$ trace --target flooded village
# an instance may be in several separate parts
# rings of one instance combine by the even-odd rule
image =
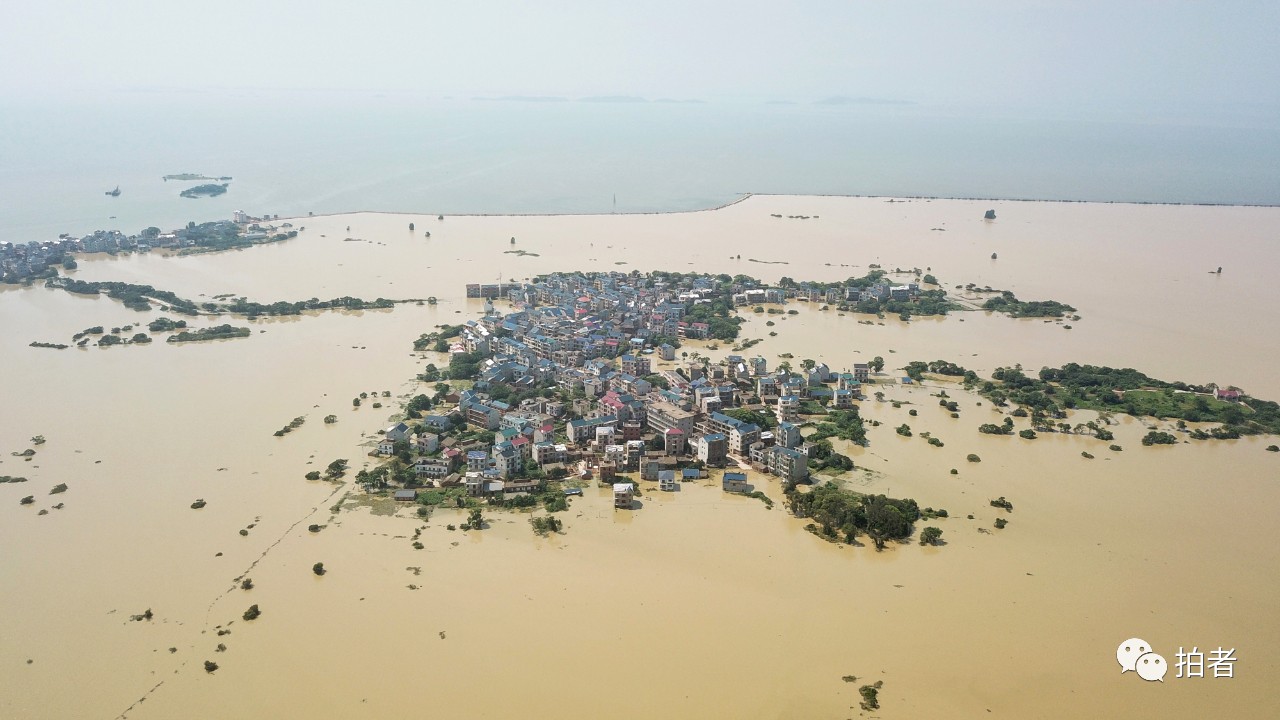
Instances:
[[[496,656],[517,669],[485,709],[502,716],[547,706],[566,718],[595,717],[604,706],[620,717],[858,717],[861,687],[878,684],[880,717],[1072,716],[1191,707],[1257,717],[1271,697],[1261,668],[1274,661],[1273,579],[1247,570],[1280,563],[1274,529],[1238,510],[1277,503],[1275,436],[1246,427],[1280,390],[1264,362],[1280,339],[1247,330],[1266,323],[1276,288],[1267,277],[1273,209],[1013,203],[984,221],[985,203],[758,196],[716,211],[645,216],[476,217],[366,213],[263,222],[298,235],[234,252],[82,252],[54,266],[66,283],[147,285],[192,305],[181,317],[191,332],[231,322],[250,333],[206,342],[47,349],[29,343],[177,317],[172,300],[68,292],[38,282],[0,287],[1,355],[9,376],[0,448],[0,503],[6,572],[22,581],[0,614],[5,661],[24,682],[0,697],[0,715],[166,718],[198,704],[211,718],[304,714],[386,717],[421,711],[422,687],[387,684],[388,667],[424,675],[436,712],[467,712],[490,685]],[[1162,648],[1194,642],[1239,647],[1238,678],[1154,688],[1119,681],[1102,696],[1074,692],[1112,677],[1116,639],[1140,635]],[[618,668],[666,666],[675,652],[686,661],[671,683],[639,678],[629,702],[617,703]],[[1148,373],[1102,375],[1121,404],[1107,409],[1073,362]],[[1019,302],[1058,299],[1074,309],[1042,317],[983,287],[1012,291]],[[351,296],[421,301],[331,307],[308,299]],[[1125,236],[1158,235],[1166,252],[1127,251]],[[66,692],[66,668],[77,668],[94,692]],[[1047,649],[1040,666],[1026,663],[1026,637]],[[1238,421],[1240,437],[1215,437],[1218,418]],[[1206,236],[1237,237],[1229,252],[1208,247]],[[1173,445],[1142,443],[1153,432],[1173,436]],[[282,669],[311,682],[278,684]],[[1226,595],[1232,612],[1205,613]],[[1161,298],[1158,312],[1131,298]]]

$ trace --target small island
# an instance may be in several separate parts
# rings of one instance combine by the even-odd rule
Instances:
[[[227,193],[228,183],[224,183],[218,184],[204,184],[190,188],[181,192],[179,196],[189,198],[212,197]]]
[[[252,331],[246,327],[237,327],[227,324],[217,326],[197,329],[193,331],[182,331],[169,337],[167,342],[175,343],[209,341],[221,339],[249,337]]]
[[[1000,296],[990,298],[982,305],[982,309],[1005,313],[1016,318],[1060,318],[1075,312],[1075,308],[1067,304],[1052,300],[1038,301],[1021,301],[1011,291],[1001,291]]]
[[[231,181],[232,177],[228,176],[212,177],[197,173],[181,173],[179,174],[173,174],[162,176],[164,181],[174,180],[185,181],[213,181],[224,182]]]

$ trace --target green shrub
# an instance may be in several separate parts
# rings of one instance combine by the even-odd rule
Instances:
[[[936,545],[943,533],[939,528],[932,526],[926,526],[921,532],[919,542],[922,545]]]

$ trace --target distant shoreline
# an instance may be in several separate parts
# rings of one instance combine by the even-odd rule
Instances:
[[[637,211],[625,212],[555,212],[545,213],[531,212],[487,213],[483,212],[443,213],[444,217],[502,218],[535,217],[575,217],[683,215],[718,211],[731,207],[754,197],[799,198],[837,198],[908,201],[941,201],[1077,204],[1090,205],[1122,205],[1180,207],[1263,208],[1280,208],[1280,203],[1270,204],[1230,203],[1087,200],[1054,199],[932,196],[922,195],[875,195],[830,193],[816,194],[760,193],[749,191],[730,201],[714,206],[685,210]],[[381,210],[348,210],[304,215],[272,217],[279,220],[300,220],[347,215],[364,214],[422,216],[440,216],[440,212]]]

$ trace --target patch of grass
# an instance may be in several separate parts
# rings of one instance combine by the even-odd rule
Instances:
[[[1124,393],[1125,404],[1132,401],[1136,414],[1160,418],[1182,418],[1191,413],[1194,418],[1196,410],[1208,416],[1216,417],[1221,413],[1231,408],[1242,409],[1238,404],[1224,401],[1208,396],[1170,390],[1149,391],[1145,390],[1129,390]]]

